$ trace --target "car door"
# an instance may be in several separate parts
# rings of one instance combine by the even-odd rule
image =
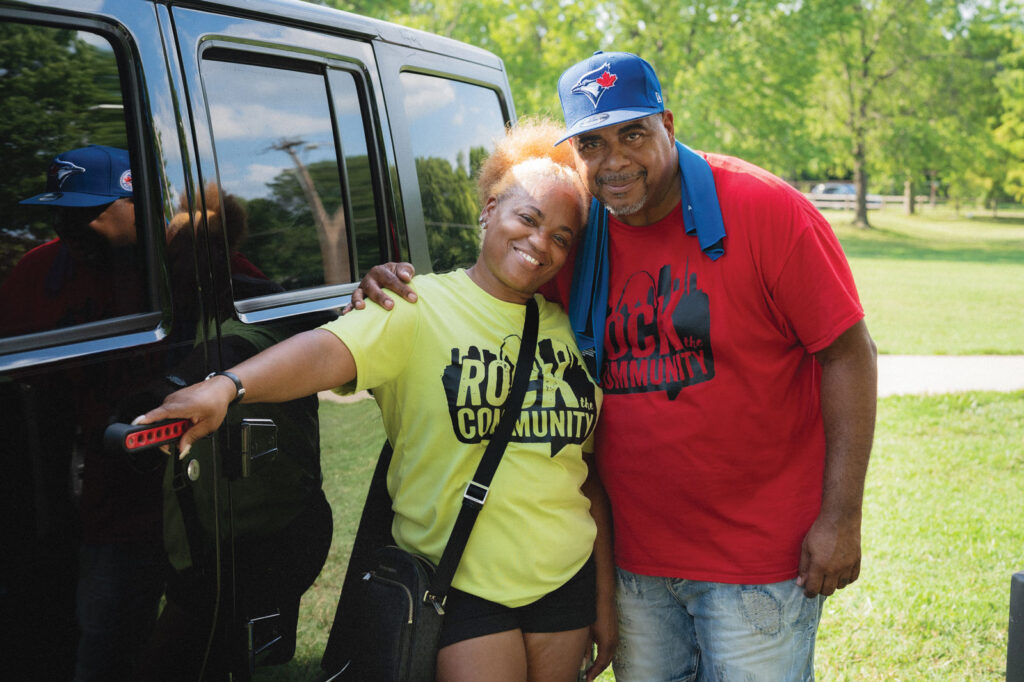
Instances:
[[[105,665],[128,666],[137,661],[163,592],[162,489],[167,457],[151,448],[132,453],[104,448],[103,436],[109,423],[129,421],[175,387],[166,377],[181,358],[207,350],[196,342],[196,324],[207,305],[195,278],[171,282],[166,226],[190,185],[186,172],[189,141],[180,137],[172,74],[168,72],[163,36],[151,3],[63,2],[0,4],[0,136],[5,141],[0,156],[9,171],[0,178],[0,450],[6,472],[0,484],[0,511],[5,519],[0,556],[0,597],[6,674],[18,679],[69,679],[77,662],[105,674]],[[179,270],[197,272],[188,252],[178,263]],[[99,204],[83,198],[80,190],[97,193]]]
[[[173,6],[171,10],[186,89],[198,161],[198,202],[190,208],[193,229],[206,243],[213,303],[210,341],[217,350],[212,369],[224,369],[275,342],[334,318],[365,271],[377,263],[402,257],[405,228],[390,180],[394,163],[372,49],[367,41],[296,28],[259,15],[231,15]],[[293,648],[299,595],[316,578],[331,542],[329,510],[324,524],[318,404],[316,396],[280,405],[242,405],[232,409],[218,434],[189,455],[184,464],[217,471],[214,485],[190,485],[201,509],[217,515],[201,525],[209,533],[215,524],[221,543],[222,584],[220,638],[234,653],[227,668],[237,676],[251,674],[257,664],[287,661]]]

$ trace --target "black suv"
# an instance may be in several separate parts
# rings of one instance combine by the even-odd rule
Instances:
[[[133,432],[126,424],[171,392],[336,314],[369,266],[389,260],[410,260],[421,273],[470,264],[479,248],[472,172],[515,116],[502,61],[487,51],[414,30],[293,0],[0,0],[0,311],[0,514],[0,640],[7,679],[67,680],[114,664],[157,671],[175,662],[210,679],[248,679],[260,662],[279,662],[292,657],[298,597],[317,576],[331,541],[329,490],[322,490],[316,396],[278,406],[245,405],[232,408],[224,427],[181,461],[157,449],[176,435],[175,424]],[[182,621],[163,632],[163,643],[141,642],[161,596]]]

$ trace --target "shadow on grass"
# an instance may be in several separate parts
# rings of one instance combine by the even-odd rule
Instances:
[[[1024,264],[1024,248],[1018,251],[1009,251],[1002,249],[979,247],[961,247],[937,248],[922,242],[904,239],[884,240],[852,240],[844,237],[840,240],[847,257],[921,261],[974,262],[988,264]]]
[[[962,240],[928,240],[909,235],[899,230],[886,227],[874,227],[869,230],[860,230],[839,224],[837,231],[844,250],[848,257],[920,261],[974,262],[988,264],[1024,264],[1024,240],[998,240],[986,239],[971,241],[966,237]],[[1024,225],[1024,219],[1014,219],[1009,225]],[[981,222],[990,226],[994,221],[988,217]]]
[[[1024,225],[1024,213],[1004,216],[1000,215],[995,216],[981,215],[965,215],[964,219],[972,222],[985,223],[993,223],[1002,225],[1019,227]]]

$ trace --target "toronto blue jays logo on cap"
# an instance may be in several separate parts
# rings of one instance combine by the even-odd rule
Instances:
[[[607,90],[615,85],[618,77],[609,71],[610,65],[606,60],[601,66],[582,75],[575,85],[571,89],[571,93],[585,95],[596,108],[602,96]]]
[[[652,115],[664,111],[660,85],[651,65],[639,57],[630,53],[598,51],[590,57],[570,67],[559,78],[558,91],[566,123],[566,133],[559,142],[582,133]]]
[[[46,179],[46,192],[21,200],[20,204],[71,207],[89,207],[100,206],[133,196],[133,177],[128,150],[100,145],[90,145],[86,147],[66,151],[53,158],[47,170]]]
[[[57,157],[48,169],[48,175],[52,177],[56,183],[57,191],[61,191],[65,183],[72,176],[85,173],[86,169],[71,162]]]

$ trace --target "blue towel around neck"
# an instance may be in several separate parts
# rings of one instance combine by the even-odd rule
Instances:
[[[603,340],[607,311],[609,273],[608,250],[608,211],[595,199],[592,200],[586,233],[577,251],[568,310],[571,324],[580,350],[594,379],[600,383],[600,371],[603,360]],[[711,167],[704,158],[677,141],[676,145],[680,170],[683,220],[686,234],[697,238],[702,251],[712,260],[716,260],[724,254],[725,231]]]

